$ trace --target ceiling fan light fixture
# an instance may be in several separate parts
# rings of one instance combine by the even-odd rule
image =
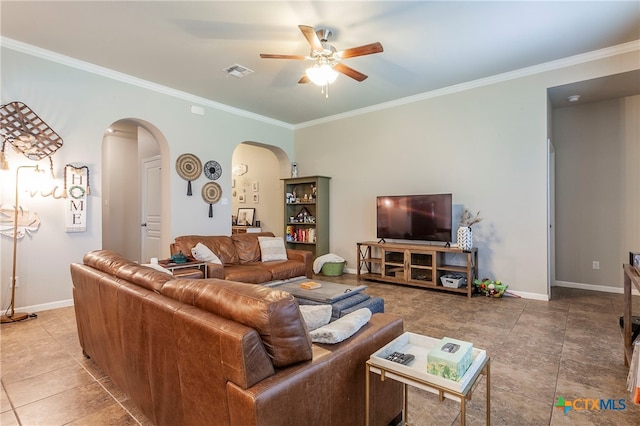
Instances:
[[[325,86],[332,83],[336,80],[339,73],[334,70],[330,65],[326,64],[318,65],[320,64],[314,64],[313,66],[306,69],[306,74],[313,83],[319,86]]]

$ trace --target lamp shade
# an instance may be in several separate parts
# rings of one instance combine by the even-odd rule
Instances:
[[[327,64],[320,65],[316,64],[314,66],[307,69],[306,74],[313,83],[319,86],[324,86],[332,83],[337,79],[338,73],[332,67]]]

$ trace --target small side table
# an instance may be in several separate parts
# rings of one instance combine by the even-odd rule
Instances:
[[[470,399],[479,377],[483,374],[486,378],[486,424],[490,426],[490,360],[485,351],[475,348],[473,350],[473,362],[459,382],[452,381],[426,372],[427,354],[440,340],[431,337],[405,332],[370,357],[366,364],[365,387],[366,385],[365,401],[366,419],[365,426],[370,426],[369,412],[370,404],[370,372],[381,375],[379,380],[383,381],[388,378],[403,383],[404,402],[403,413],[403,424],[407,426],[408,394],[408,385],[433,393],[438,394],[440,402],[446,398],[460,402],[461,425],[466,426],[466,401]],[[415,358],[410,365],[403,365],[385,359],[394,351],[413,354]]]
[[[198,261],[197,260],[180,263],[171,262],[171,259],[161,260],[158,263],[163,267],[167,269],[173,273],[175,277],[186,278],[206,278],[207,271],[206,262]]]

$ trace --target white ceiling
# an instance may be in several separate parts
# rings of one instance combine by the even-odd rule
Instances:
[[[2,1],[0,31],[9,47],[12,40],[38,47],[223,104],[292,124],[296,124],[379,104],[640,39],[640,1],[454,1],[446,2],[424,1],[226,1],[107,1]],[[296,84],[304,71],[306,61],[260,59],[259,53],[307,55],[309,46],[298,28],[299,24],[329,28],[335,33],[330,43],[340,50],[380,41],[385,52],[344,60],[345,64],[369,76],[363,83],[342,75],[331,87],[326,100],[317,86]],[[255,72],[240,79],[226,75],[222,69],[238,63]]]

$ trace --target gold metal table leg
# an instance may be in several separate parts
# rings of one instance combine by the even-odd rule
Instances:
[[[405,426],[409,426],[408,419],[408,385],[405,383],[403,383],[403,423]]]
[[[370,367],[368,363],[366,365],[365,390],[366,388],[365,395],[365,426],[369,426],[370,424],[370,412],[369,414],[370,406],[370,400],[369,402],[370,394]]]
[[[485,367],[486,373],[486,426],[490,426],[490,371],[490,364],[491,362],[489,358]]]

